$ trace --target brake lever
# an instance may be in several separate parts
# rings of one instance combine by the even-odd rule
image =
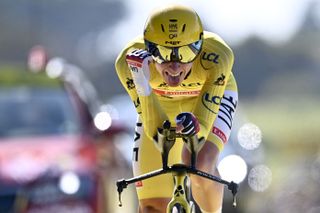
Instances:
[[[228,189],[232,192],[233,198],[233,207],[236,207],[237,206],[236,195],[238,191],[239,185],[236,183],[232,181],[231,181],[229,185],[228,183]]]
[[[119,207],[122,207],[122,203],[121,194],[123,190],[123,189],[127,188],[128,184],[123,178],[122,180],[120,180],[116,182],[118,194],[119,203]]]

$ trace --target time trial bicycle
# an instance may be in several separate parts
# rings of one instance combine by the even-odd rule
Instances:
[[[130,184],[164,174],[172,173],[173,177],[174,185],[173,193],[171,201],[168,203],[166,212],[171,213],[175,212],[180,213],[195,213],[195,205],[191,198],[191,185],[189,175],[190,174],[196,175],[226,185],[233,195],[233,206],[236,207],[236,195],[238,191],[238,184],[233,181],[229,182],[218,177],[199,170],[195,168],[198,150],[195,149],[197,148],[201,142],[196,135],[190,137],[186,137],[181,134],[177,133],[175,128],[171,127],[171,123],[169,121],[165,121],[162,128],[158,128],[158,138],[157,143],[158,147],[161,147],[162,164],[162,168],[145,174],[128,179],[121,179],[116,182],[119,199],[119,206],[122,206],[121,194],[126,187]],[[180,164],[168,165],[168,156],[171,149],[175,143],[176,138],[182,138],[191,153],[191,165]]]

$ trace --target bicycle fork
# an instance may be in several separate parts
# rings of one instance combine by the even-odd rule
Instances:
[[[180,208],[183,208],[185,213],[194,213],[194,211],[195,211],[193,202],[189,199],[191,199],[191,195],[190,180],[188,175],[186,171],[179,171],[177,172],[173,172],[174,184],[173,196],[167,207],[167,213],[171,213],[174,206],[179,205],[180,205]]]

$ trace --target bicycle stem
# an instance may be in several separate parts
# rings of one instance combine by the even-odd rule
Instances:
[[[161,152],[162,158],[163,168],[167,168],[168,166],[168,157],[169,153],[175,142],[177,138],[182,138],[191,154],[190,153],[191,163],[191,167],[193,168],[197,167],[196,166],[197,153],[194,147],[194,143],[199,143],[198,139],[196,135],[189,137],[187,137],[181,134],[177,133],[175,128],[171,127],[171,123],[167,120],[163,123],[163,127],[162,129],[158,129],[158,140],[162,140],[163,147],[163,151]]]

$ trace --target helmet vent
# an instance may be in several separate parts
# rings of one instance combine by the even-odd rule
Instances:
[[[165,32],[163,24],[161,24],[161,28],[163,32]]]
[[[182,32],[186,31],[185,30],[186,24],[184,24],[182,28]]]

